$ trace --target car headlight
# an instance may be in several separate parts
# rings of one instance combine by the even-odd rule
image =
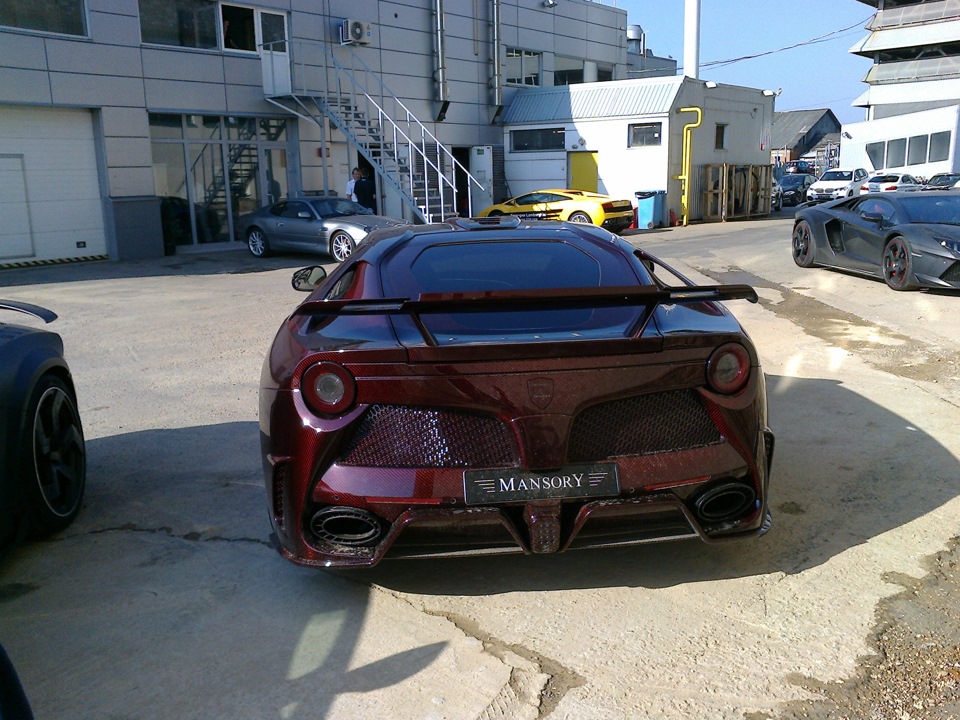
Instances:
[[[934,236],[933,239],[943,247],[955,253],[960,254],[960,240],[938,237]]]

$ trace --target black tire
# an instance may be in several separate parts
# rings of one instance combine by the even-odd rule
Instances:
[[[806,220],[801,220],[795,224],[792,237],[792,254],[794,261],[799,267],[808,268],[814,266],[814,246],[813,235],[810,226]]]
[[[882,269],[884,280],[891,289],[898,291],[907,291],[916,289],[918,286],[914,280],[913,273],[913,264],[909,243],[901,236],[895,236],[887,242],[882,255]]]
[[[568,222],[580,223],[593,224],[591,217],[587,213],[580,211],[574,211],[568,218]]]
[[[263,258],[268,257],[271,253],[269,243],[265,233],[259,227],[252,227],[247,234],[247,246],[252,255],[259,258]]]
[[[503,216],[504,213],[498,210],[493,210],[486,216],[491,217],[499,217]]]
[[[338,263],[342,263],[351,256],[356,246],[356,244],[349,234],[343,231],[335,231],[330,239],[329,246],[329,253]]]
[[[44,537],[64,529],[73,521],[80,509],[85,488],[86,458],[81,420],[71,391],[63,380],[51,373],[40,378],[30,395],[20,444],[21,458],[19,473],[23,488],[29,535],[33,537]]]
[[[774,205],[773,207],[774,211],[778,212],[782,210],[783,208],[783,204],[782,199],[778,199]]]

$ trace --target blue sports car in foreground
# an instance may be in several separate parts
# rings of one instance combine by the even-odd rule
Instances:
[[[901,191],[879,194],[868,194],[819,205],[803,207],[796,213],[792,236],[792,256],[798,266],[806,268],[816,266],[830,267],[882,279],[893,289],[900,291],[921,288],[960,288],[960,193],[953,191]]]

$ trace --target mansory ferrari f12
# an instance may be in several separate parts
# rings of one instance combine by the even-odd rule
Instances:
[[[260,393],[260,427],[269,512],[281,554],[298,564],[314,566],[372,566],[384,558],[511,553],[553,553],[569,549],[631,545],[681,537],[715,541],[763,534],[770,522],[766,499],[774,440],[768,427],[764,378],[754,346],[738,322],[719,301],[758,298],[748,285],[696,286],[648,254],[603,229],[583,224],[492,218],[379,230],[327,278],[322,266],[295,272],[294,287],[314,291],[283,323],[264,362]]]

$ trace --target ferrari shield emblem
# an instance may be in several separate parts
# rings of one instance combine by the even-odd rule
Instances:
[[[531,400],[536,407],[543,410],[552,402],[554,391],[554,384],[551,379],[543,378],[536,378],[528,381],[528,392]]]

